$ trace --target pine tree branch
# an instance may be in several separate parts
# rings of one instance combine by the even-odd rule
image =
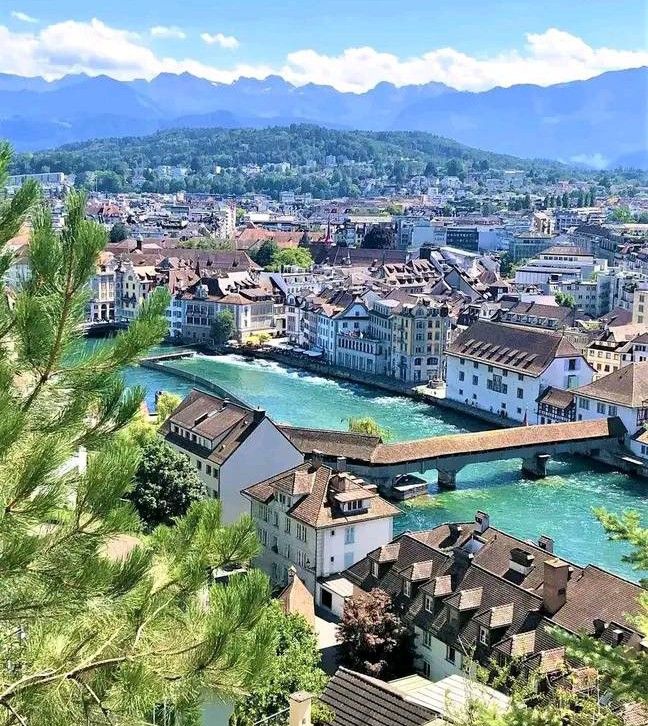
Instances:
[[[31,406],[40,392],[40,391],[51,375],[55,364],[60,355],[63,336],[69,315],[71,311],[71,305],[74,292],[72,285],[72,275],[73,257],[71,254],[67,266],[63,306],[56,333],[54,344],[50,353],[45,369],[41,374],[32,392],[23,406],[22,410],[27,411]]]
[[[101,700],[90,686],[90,685],[83,681],[77,678],[72,678],[72,680],[86,690],[97,705],[107,722],[113,726],[114,722],[110,714],[110,712],[103,704]]]
[[[27,722],[13,707],[9,702],[1,704],[8,710],[9,710],[13,717],[12,721],[15,720],[19,722],[23,726],[28,726]]]

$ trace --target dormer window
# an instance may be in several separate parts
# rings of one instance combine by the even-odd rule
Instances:
[[[432,613],[434,609],[434,600],[432,596],[426,594],[424,602],[424,607],[426,612]]]
[[[407,598],[411,597],[411,582],[407,580],[403,580],[403,593]]]
[[[489,638],[489,632],[487,628],[480,626],[479,631],[479,643],[488,648],[490,643]]]
[[[372,562],[371,565],[371,573],[374,578],[378,578],[379,576],[379,564],[376,562]]]

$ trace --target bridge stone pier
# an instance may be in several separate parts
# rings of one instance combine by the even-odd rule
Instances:
[[[522,459],[522,473],[533,478],[543,478],[546,476],[548,463],[552,456],[548,454],[535,454],[535,455],[528,457]]]
[[[569,454],[586,455],[603,451],[613,455],[623,455],[622,445],[626,430],[618,416],[585,421],[537,425],[445,436],[386,444],[378,437],[344,432],[316,430],[282,426],[282,431],[307,458],[317,455],[323,462],[339,468],[341,462],[350,471],[377,485],[381,491],[388,493],[398,478],[408,474],[420,474],[435,468],[438,473],[438,487],[444,489],[455,488],[457,475],[465,466],[476,463],[521,458],[523,474],[535,478],[546,477],[548,461],[554,456]]]

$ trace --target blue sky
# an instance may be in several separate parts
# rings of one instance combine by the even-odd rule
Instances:
[[[648,64],[648,6],[645,0],[446,0],[191,0],[173,3],[148,0],[113,0],[89,5],[86,0],[0,0],[0,72],[57,77],[69,72],[106,73],[118,78],[151,77],[160,71],[181,72],[185,70],[216,81],[229,82],[242,75],[261,77],[274,72],[294,83],[328,83],[342,90],[361,92],[384,79],[399,85],[437,80],[469,91],[522,82],[546,84],[589,77],[605,71]]]

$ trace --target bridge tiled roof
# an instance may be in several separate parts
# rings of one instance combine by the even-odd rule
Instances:
[[[456,434],[385,444],[377,437],[340,431],[327,431],[280,426],[281,430],[302,453],[309,454],[318,451],[328,457],[343,456],[350,460],[376,466],[381,466],[468,454],[480,451],[501,451],[509,449],[546,445],[570,441],[584,441],[603,438],[617,438],[625,435],[625,428],[618,418],[536,425],[461,434]]]
[[[375,465],[386,465],[466,454],[482,451],[495,451],[571,441],[584,441],[603,438],[617,438],[625,434],[625,428],[618,418],[516,427],[515,428],[444,436],[389,444],[378,444],[372,454],[370,461]]]

